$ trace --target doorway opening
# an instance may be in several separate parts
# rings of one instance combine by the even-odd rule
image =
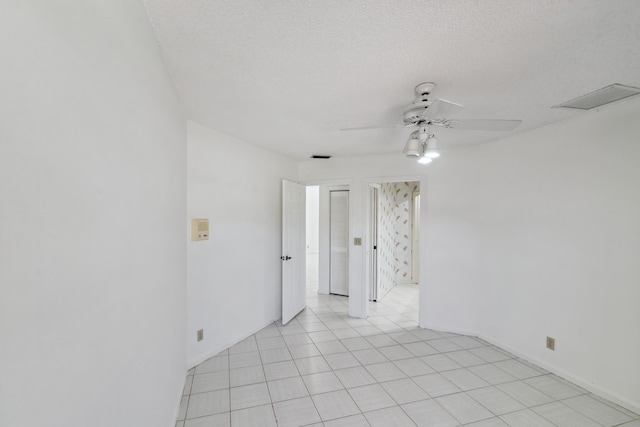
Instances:
[[[314,294],[318,292],[319,282],[319,251],[320,253],[319,243],[319,186],[307,186],[306,189],[306,280],[307,292]]]
[[[349,296],[349,185],[316,186],[307,186],[306,201],[306,227],[307,239],[306,248],[307,276],[306,280],[308,292],[312,294]]]
[[[349,216],[349,190],[331,190],[330,193],[329,236],[329,294],[345,296],[349,296],[348,284],[349,228],[348,230]]]
[[[363,224],[362,237],[352,236],[354,230],[349,230],[350,183],[314,186],[307,186],[306,233],[306,282],[308,295],[330,295],[330,299],[321,299],[322,303],[348,305],[357,317],[360,312],[365,316],[378,316],[391,309],[397,321],[417,326],[419,319],[419,284],[420,279],[419,256],[420,180],[405,180],[401,178],[386,182],[377,180],[364,184],[363,205],[366,216],[361,219]],[[351,240],[363,243],[362,276],[364,288],[357,287],[349,299],[349,251]]]
[[[402,288],[403,298],[406,302],[408,294],[417,301],[419,293],[419,229],[420,207],[420,181],[404,181],[402,182],[389,182],[373,183],[369,185],[369,241],[371,246],[369,262],[370,267],[369,278],[369,300],[373,302],[382,301],[397,285]]]

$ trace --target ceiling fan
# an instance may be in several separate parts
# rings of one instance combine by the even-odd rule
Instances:
[[[463,109],[462,105],[441,99],[433,101],[428,100],[429,95],[435,88],[437,84],[430,82],[420,83],[415,87],[416,99],[403,111],[403,123],[383,126],[372,126],[340,129],[344,131],[397,127],[401,126],[408,127],[419,127],[411,135],[403,151],[406,156],[418,158],[420,163],[428,163],[439,156],[437,149],[437,141],[434,135],[430,133],[429,126],[436,126],[453,129],[489,131],[510,131],[516,128],[521,122],[520,120],[464,119],[460,120],[448,118]]]

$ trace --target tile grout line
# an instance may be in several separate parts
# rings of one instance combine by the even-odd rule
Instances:
[[[229,377],[228,381],[229,381],[228,395],[229,407],[229,412],[228,416],[229,422],[229,426],[232,426],[232,421],[231,400],[231,353],[228,348],[227,351],[227,369]]]
[[[263,375],[265,379],[265,386],[269,395],[270,405],[271,410],[277,427],[278,421],[273,400],[270,389],[269,389],[263,362],[262,355],[259,348],[257,340],[256,334],[253,334],[252,336],[256,342],[257,351],[260,359],[260,367],[261,365]],[[230,426],[233,427],[231,419],[230,421]],[[231,407],[230,409],[230,416],[231,414]],[[277,327],[276,322],[273,323],[276,324],[276,329]],[[242,408],[245,409],[250,409],[248,408]],[[258,405],[256,406],[262,406]],[[231,391],[231,386],[230,389]]]

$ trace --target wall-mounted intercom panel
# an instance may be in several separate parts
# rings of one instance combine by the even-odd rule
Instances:
[[[192,219],[192,227],[191,240],[194,241],[209,240],[209,219]]]

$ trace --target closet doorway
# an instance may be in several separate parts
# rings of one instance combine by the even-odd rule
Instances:
[[[349,184],[344,185],[318,186],[307,186],[307,276],[306,280],[308,294],[330,294],[344,296],[349,296],[349,232],[349,219],[350,191]]]
[[[348,226],[349,220],[349,190],[332,190],[330,193],[330,257],[329,262],[330,266],[329,293],[336,295],[348,296],[349,292],[348,287],[348,264],[349,230]]]

